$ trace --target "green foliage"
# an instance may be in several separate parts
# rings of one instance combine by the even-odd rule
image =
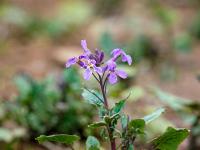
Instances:
[[[133,119],[135,120],[131,120],[128,125],[129,130],[133,133],[131,134],[136,134],[134,135],[140,134],[144,134],[145,122],[143,119]]]
[[[94,105],[99,106],[103,105],[103,99],[102,95],[97,92],[98,91],[88,89],[84,89],[82,95],[85,100],[89,103]]]
[[[171,127],[168,127],[164,134],[158,137],[152,141],[152,142],[154,149],[159,150],[177,150],[179,144],[189,135],[189,131],[186,129],[175,129]]]
[[[150,3],[149,3],[152,8],[152,10],[154,14],[160,21],[165,27],[169,27],[174,22],[176,18],[177,17],[175,12],[173,10],[166,7],[159,2],[160,1],[155,0],[151,0]]]
[[[28,37],[43,36],[47,36],[51,38],[57,38],[61,37],[67,33],[70,33],[76,29],[80,26],[85,23],[86,19],[88,19],[92,12],[92,8],[89,4],[89,3],[78,0],[79,1],[71,1],[69,6],[68,2],[62,2],[55,11],[55,15],[50,18],[45,18],[40,16],[36,14],[31,14],[22,8],[13,5],[5,4],[0,7],[0,16],[4,22],[10,25],[14,28],[17,28],[21,37],[25,36],[26,38]]]
[[[185,106],[183,105],[189,104],[189,100],[187,100],[183,98],[178,97],[163,91],[157,88],[154,88],[153,90],[153,94],[155,94],[159,99],[160,100],[168,105],[175,110],[178,110],[176,111],[184,109]]]
[[[89,150],[100,150],[100,144],[98,140],[94,137],[93,136],[89,136],[87,139],[86,144],[86,149]]]
[[[41,135],[35,139],[40,143],[47,142],[45,141],[56,142],[63,143],[69,145],[74,143],[74,142],[79,140],[80,138],[76,135],[75,135],[60,134],[56,135],[52,135],[48,136],[44,135]]]
[[[188,99],[183,98],[175,96],[169,93],[163,91],[157,88],[154,88],[153,92],[162,102],[166,104],[176,112],[177,112],[178,116],[179,114],[185,122],[190,124],[191,128],[191,133],[190,140],[189,149],[197,149],[197,147],[199,147],[198,141],[200,136],[200,116],[199,118],[200,110],[200,106],[199,102]]]
[[[117,103],[115,105],[112,109],[112,111],[114,114],[119,113],[120,113],[123,108],[124,108],[125,104],[126,101],[124,100],[122,100]]]
[[[99,128],[100,127],[108,125],[103,121],[99,122],[96,122],[89,125],[89,127],[94,128]]]
[[[81,98],[78,92],[81,91],[80,86],[80,80],[75,69],[71,69],[67,71],[69,72],[64,72],[58,84],[53,77],[49,77],[41,81],[37,81],[26,75],[19,76],[15,78],[16,86],[17,84],[18,93],[17,97],[12,101],[6,101],[3,106],[7,113],[2,120],[7,118],[15,121],[21,126],[25,127],[28,131],[28,135],[32,138],[41,134],[48,134],[53,132],[58,133],[65,133],[70,134],[79,133],[83,137],[85,136],[87,131],[86,128],[91,121],[94,115],[94,110],[92,106],[87,104],[80,100]]]
[[[174,39],[174,46],[177,50],[178,52],[185,53],[191,52],[192,48],[192,39],[190,35],[186,33],[183,33],[179,35]]]
[[[200,13],[197,13],[197,14],[192,23],[191,24],[190,31],[192,34],[194,36],[198,39],[200,39]]]
[[[147,60],[155,61],[157,56],[158,56],[158,52],[150,38],[145,35],[141,35],[137,37],[135,37],[137,38],[133,40],[129,45],[127,49],[129,50],[131,54],[134,58],[135,62],[137,62],[137,63],[144,59],[149,59]]]
[[[164,113],[165,109],[164,108],[160,108],[158,109],[154,112],[148,115],[143,118],[147,124],[148,123],[149,123],[156,119],[163,113]]]

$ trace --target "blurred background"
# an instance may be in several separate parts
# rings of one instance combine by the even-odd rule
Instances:
[[[166,113],[148,126],[146,136],[140,138],[137,142],[137,149],[144,149],[144,142],[162,133],[169,126],[191,129],[191,133],[189,138],[181,145],[180,150],[200,150],[200,49],[200,2],[196,0],[125,0],[21,0],[0,0],[0,7],[0,150],[60,150],[64,149],[63,145],[48,143],[39,146],[34,139],[41,134],[53,134],[58,133],[79,134],[84,140],[74,146],[79,150],[86,137],[91,134],[98,136],[97,131],[86,128],[88,124],[97,119],[97,113],[94,107],[84,102],[81,96],[82,86],[95,87],[94,80],[86,84],[82,79],[80,71],[76,69],[65,70],[65,63],[67,59],[82,52],[80,44],[80,39],[87,39],[89,49],[99,48],[109,54],[112,49],[117,47],[122,48],[133,57],[133,65],[130,67],[119,65],[129,73],[129,78],[114,86],[109,86],[109,92],[112,103],[131,94],[125,111],[135,118],[143,116],[160,107],[166,107]]]

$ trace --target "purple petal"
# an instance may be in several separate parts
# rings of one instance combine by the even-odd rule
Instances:
[[[108,70],[108,65],[102,67],[102,72],[104,72]]]
[[[127,73],[121,70],[115,70],[115,73],[120,77],[124,79],[127,78],[128,74],[127,76]]]
[[[89,80],[92,74],[92,70],[89,68],[87,68],[84,73],[83,75],[85,80]]]
[[[87,67],[87,66],[84,62],[80,61],[78,63],[81,67],[86,69]]]
[[[95,72],[96,72],[100,74],[102,74],[102,68],[100,67],[93,66]]]
[[[86,59],[87,57],[87,56],[83,54],[79,56],[79,59]]]
[[[102,62],[104,58],[104,52],[102,51],[101,50],[99,58],[99,62]]]
[[[121,54],[122,50],[118,48],[114,49],[111,53],[111,54],[113,57],[117,57]]]
[[[128,62],[129,65],[133,64],[132,63],[132,59],[130,55],[123,54],[122,57],[122,62]]]
[[[89,49],[87,48],[87,44],[86,40],[81,40],[81,45],[84,51],[84,53],[89,54],[91,53]]]
[[[108,77],[108,80],[110,84],[115,84],[117,81],[117,75],[115,73],[111,72]]]
[[[93,59],[92,59],[88,61],[90,62],[90,63],[94,65],[96,64],[96,61]]]
[[[112,71],[114,71],[116,67],[116,62],[115,62],[111,59],[107,61],[107,65],[109,70]]]
[[[67,61],[66,66],[66,68],[68,68],[72,65],[76,64],[77,63],[77,59],[78,58],[74,57],[72,58],[71,58]]]
[[[96,49],[95,52],[95,56],[94,54],[95,59],[97,62],[97,64],[101,64],[102,60],[103,62],[104,56],[104,52],[100,50]]]

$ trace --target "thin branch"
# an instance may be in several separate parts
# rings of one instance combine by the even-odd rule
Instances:
[[[96,80],[100,83],[100,81],[94,73],[92,73],[92,74]]]
[[[102,77],[98,74],[99,80],[100,82],[99,83],[101,88],[102,96],[103,94],[104,104],[105,108],[108,109],[108,104],[106,94],[104,89]]]
[[[108,75],[107,75],[104,81],[103,86],[105,94],[107,93],[107,85]]]

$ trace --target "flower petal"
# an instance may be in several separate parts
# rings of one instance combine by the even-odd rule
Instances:
[[[85,80],[89,80],[92,74],[92,70],[89,68],[87,68],[84,73],[83,75]]]
[[[95,72],[100,73],[98,74],[102,74],[102,68],[101,67],[97,67],[94,65],[93,67]]]
[[[111,55],[112,55],[114,60],[115,60],[120,56],[123,51],[124,50],[122,50],[118,48],[114,49],[111,53]]]
[[[127,76],[127,73],[121,70],[115,70],[115,73],[120,77],[124,79],[127,78],[128,74]]]
[[[106,64],[107,64],[108,68],[108,70],[113,71],[114,71],[117,65],[116,62],[111,59],[109,60],[108,60]]]
[[[89,49],[87,48],[87,44],[86,40],[81,40],[81,45],[84,51],[84,53],[89,54],[91,53]]]
[[[130,55],[123,54],[122,57],[122,62],[127,62],[130,66],[132,63],[132,59]]]
[[[108,77],[108,80],[110,84],[115,84],[117,81],[117,75],[113,72],[111,72]]]
[[[87,66],[84,62],[80,61],[78,63],[80,67],[86,69],[87,67]]]
[[[67,61],[66,66],[66,68],[68,68],[72,65],[76,64],[77,63],[77,59],[78,58],[74,57],[72,58],[71,58]]]

